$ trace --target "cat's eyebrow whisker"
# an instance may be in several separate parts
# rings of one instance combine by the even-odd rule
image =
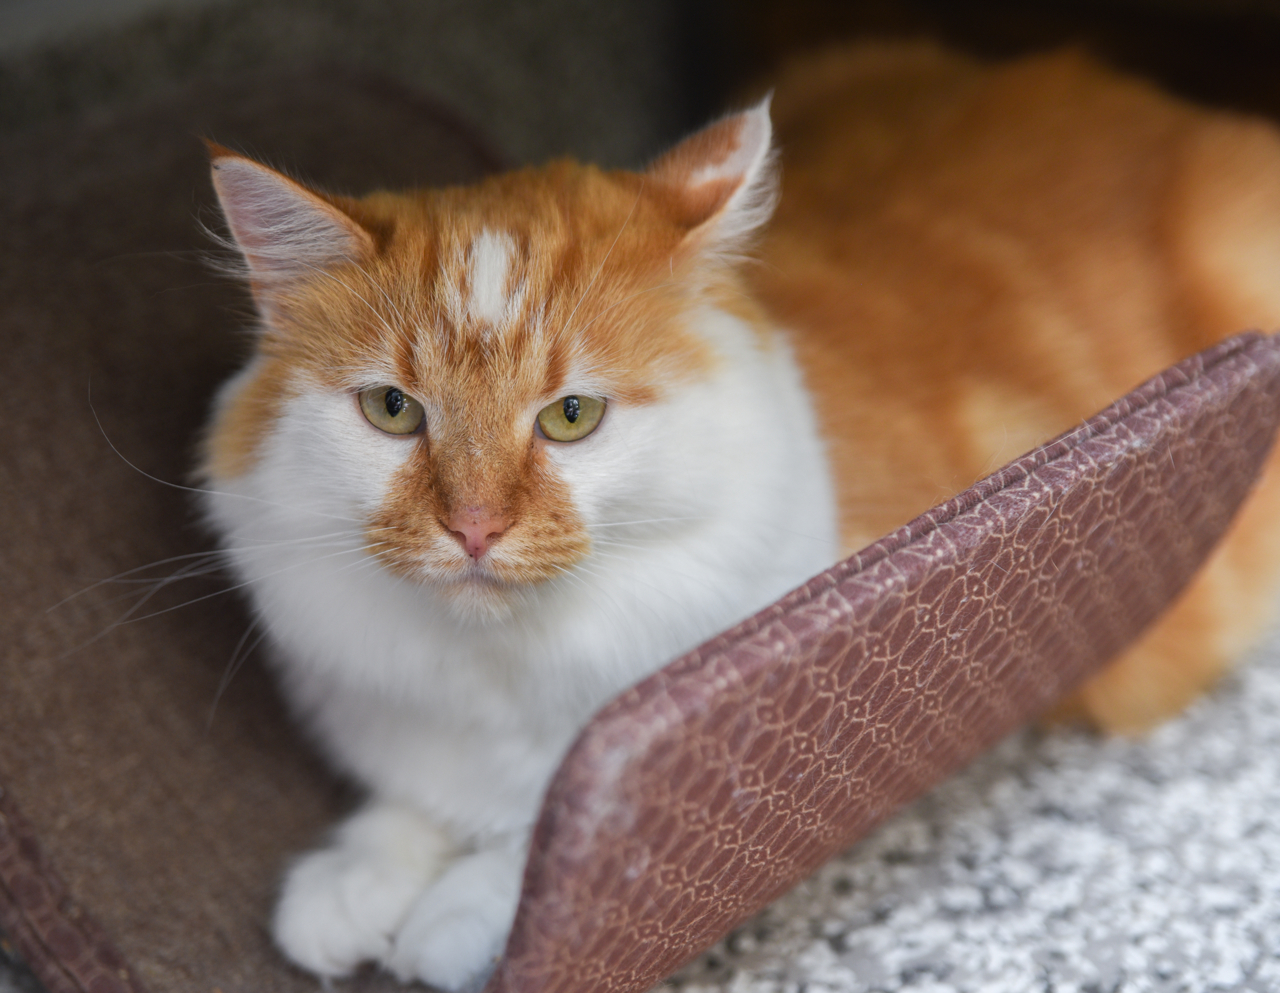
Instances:
[[[587,298],[600,276],[612,253],[633,216],[643,194],[644,186],[643,176],[636,197],[628,214],[600,264],[561,328],[561,334],[567,334],[571,325],[573,318],[582,304]]]
[[[385,289],[368,271],[365,267],[353,262],[356,269],[361,272],[373,287],[387,303],[396,318],[407,325],[409,322],[404,312],[392,299]]]
[[[329,279],[345,289],[364,304],[377,319],[392,338],[396,338],[396,333],[384,316],[372,304],[368,299],[355,288],[326,269],[299,258],[291,258],[290,261],[309,269]],[[404,321],[403,316],[388,298],[388,302],[397,318]],[[354,260],[347,259],[351,264],[355,265]],[[363,273],[365,271],[356,266]],[[387,297],[384,290],[383,295]]]

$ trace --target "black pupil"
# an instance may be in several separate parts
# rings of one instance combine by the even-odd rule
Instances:
[[[385,407],[389,415],[393,418],[398,416],[404,409],[406,405],[406,399],[404,394],[399,389],[391,388],[387,390],[384,399]]]
[[[580,415],[580,402],[578,396],[569,396],[563,399],[563,411],[565,419],[571,424],[575,422]]]

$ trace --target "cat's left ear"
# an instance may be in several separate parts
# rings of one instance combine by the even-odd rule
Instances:
[[[344,263],[360,263],[374,251],[374,237],[341,207],[340,199],[316,192],[270,168],[216,144],[208,143],[213,183],[232,237],[248,265],[250,280],[260,303],[277,287],[314,275],[317,270]]]
[[[751,108],[715,122],[686,139],[658,159],[644,174],[654,192],[673,213],[678,222],[690,228],[685,240],[701,247],[732,251],[741,247],[771,216],[777,199],[777,181],[770,115],[771,93]]]

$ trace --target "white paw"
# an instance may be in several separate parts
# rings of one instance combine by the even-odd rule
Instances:
[[[419,899],[398,934],[386,964],[403,982],[417,979],[451,993],[478,988],[490,972],[502,950],[514,916],[523,868],[523,849],[483,851],[457,859]]]
[[[274,918],[274,936],[281,949],[296,964],[323,977],[349,974],[361,961],[383,959],[390,952],[395,934],[450,852],[444,836],[420,815],[402,808],[375,805],[358,814],[341,827],[331,847],[302,856],[288,872]]]

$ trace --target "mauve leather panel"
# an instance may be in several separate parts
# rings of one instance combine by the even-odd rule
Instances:
[[[1280,342],[1246,333],[1165,371],[1078,428],[1026,455],[660,671],[604,708],[583,731],[552,782],[536,829],[516,923],[487,993],[625,993],[649,988],[893,812],[1055,701],[1132,641],[1179,592],[1226,528],[1271,448],[1280,407]]]

